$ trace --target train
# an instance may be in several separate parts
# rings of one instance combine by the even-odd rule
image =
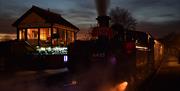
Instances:
[[[110,27],[99,26],[101,27],[95,27],[93,31],[97,32],[93,35],[98,35],[91,39],[93,40],[81,41],[74,41],[76,42],[70,44],[68,48],[68,59],[67,66],[70,72],[77,74],[86,74],[87,72],[91,72],[91,75],[96,75],[95,79],[93,80],[99,80],[103,78],[103,75],[106,75],[107,79],[109,79],[108,82],[116,85],[121,82],[128,82],[131,89],[135,87],[131,85],[135,85],[135,81],[136,79],[136,84],[140,83],[150,75],[153,73],[154,69],[154,39],[149,33],[137,31],[124,30],[122,26],[118,24]]]

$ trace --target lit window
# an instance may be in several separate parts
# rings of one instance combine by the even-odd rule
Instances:
[[[74,36],[75,38],[74,32],[72,32],[72,42],[74,42]]]
[[[57,33],[57,29],[55,28],[53,28],[53,34],[56,34]]]
[[[49,36],[50,38],[50,30],[47,28],[41,28],[40,31],[40,40],[47,40],[48,38]]]
[[[20,40],[25,39],[25,29],[21,30],[19,32],[19,38]]]
[[[28,39],[38,39],[38,29],[28,29],[27,34]]]

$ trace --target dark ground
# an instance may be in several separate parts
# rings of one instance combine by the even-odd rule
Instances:
[[[140,91],[180,91],[180,64],[177,63],[177,61],[172,61],[170,62],[166,62],[162,64],[160,68],[155,75],[146,82],[143,85],[140,89]]]

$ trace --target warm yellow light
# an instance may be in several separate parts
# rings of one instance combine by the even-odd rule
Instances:
[[[128,83],[129,82],[124,81],[126,82],[121,83],[117,85],[117,91],[125,91],[127,87]]]
[[[47,39],[49,32],[48,28],[41,28],[40,31],[40,39],[43,40],[47,40]]]
[[[148,51],[148,47],[138,46],[136,46],[136,50],[137,49],[141,51]]]
[[[22,31],[19,31],[19,39],[23,39],[22,38],[23,34],[22,36]]]
[[[25,30],[23,29],[24,30],[20,30],[19,33],[19,39],[25,39]]]
[[[126,81],[123,82],[118,84],[114,87],[113,88],[109,88],[111,89],[106,91],[125,91],[128,85],[128,82]]]
[[[159,44],[159,41],[155,40],[154,39],[155,44]]]

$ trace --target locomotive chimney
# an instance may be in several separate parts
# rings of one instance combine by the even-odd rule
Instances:
[[[110,18],[111,17],[107,16],[107,12],[109,5],[110,1],[108,0],[95,0],[96,4],[96,5],[98,16],[96,19],[98,23],[99,27],[109,27],[109,22]]]
[[[101,15],[103,16],[98,16],[96,19],[98,22],[99,27],[109,27],[109,23],[110,17],[105,15]]]

